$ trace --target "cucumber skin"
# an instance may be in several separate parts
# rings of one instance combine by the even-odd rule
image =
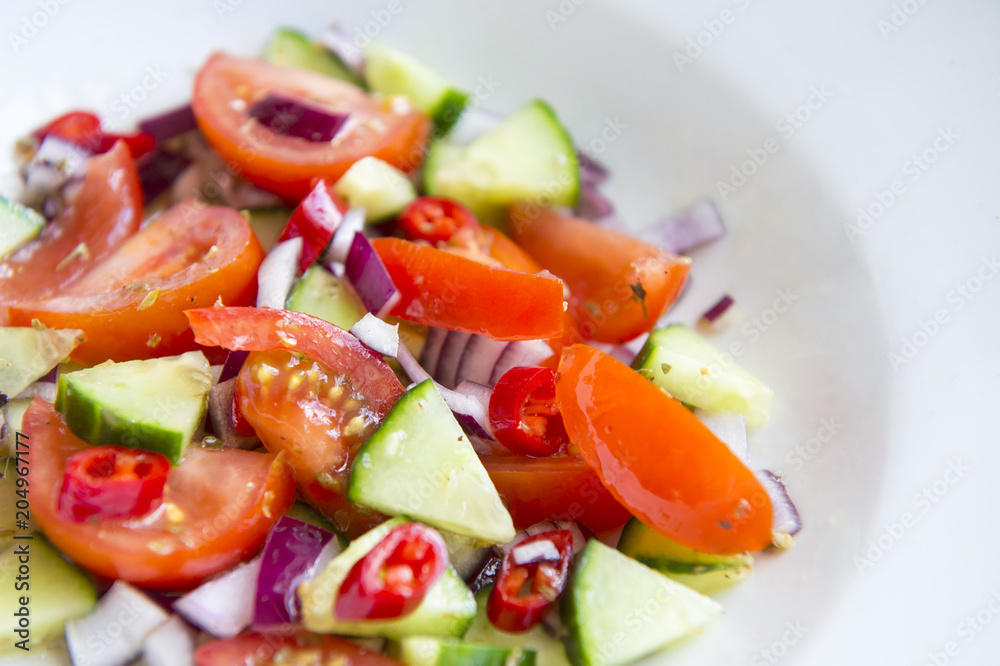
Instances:
[[[445,136],[454,126],[458,122],[470,99],[470,95],[453,89],[447,92],[435,110],[430,115],[435,128],[435,136]]]
[[[347,331],[364,316],[366,310],[349,285],[318,265],[312,265],[293,287],[286,301],[286,309],[301,312],[315,316]]]
[[[391,655],[406,666],[536,666],[536,653],[532,650],[471,643],[463,643],[453,640],[424,637],[416,637],[401,640],[390,649]]]
[[[266,48],[263,57],[265,61],[278,66],[286,66],[309,70],[347,82],[364,89],[364,82],[344,65],[335,55],[327,51],[299,31],[289,28],[279,28],[273,35]]]

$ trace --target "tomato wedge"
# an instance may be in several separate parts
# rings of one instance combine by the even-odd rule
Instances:
[[[683,405],[624,364],[587,345],[575,345],[563,350],[556,381],[556,399],[570,438],[612,494],[644,522],[676,541],[702,552],[725,554],[762,550],[772,543],[772,508],[767,493],[750,470]]]
[[[544,520],[576,520],[597,533],[618,528],[625,524],[631,516],[630,512],[619,503],[603,485],[594,471],[579,455],[568,455],[545,458],[535,458],[512,455],[483,456],[482,462],[511,515],[516,529],[522,530]]]
[[[233,350],[251,350],[237,381],[240,411],[270,452],[284,451],[294,471],[298,487],[304,498],[350,536],[357,536],[382,519],[346,501],[346,486],[350,464],[357,449],[376,430],[404,389],[385,361],[344,330],[317,318],[295,312],[265,308],[212,308],[187,311],[196,340],[201,344],[221,346]]]
[[[127,238],[137,231],[142,219],[142,194],[135,167],[126,144],[118,143],[107,153],[87,160],[87,173],[80,190],[70,206],[45,227],[39,237],[22,245],[0,264],[0,325],[7,315],[5,306],[20,301],[44,298],[59,291],[99,263]]]
[[[690,259],[668,253],[625,234],[599,226],[589,221],[562,215],[525,204],[518,204],[511,208],[511,229],[513,240],[545,268],[564,280],[570,291],[569,306],[585,338],[611,343],[625,342],[650,331],[663,313],[678,297],[689,273]]]
[[[388,98],[377,100],[351,84],[307,70],[269,65],[262,61],[217,54],[209,58],[196,77],[192,105],[198,124],[206,138],[228,164],[232,164],[253,183],[296,203],[308,193],[316,176],[334,183],[353,163],[366,156],[374,156],[404,171],[410,171],[420,165],[431,125],[426,115],[397,99]],[[251,119],[249,111],[253,104],[270,94],[301,100],[332,113],[350,113],[348,121],[332,141],[320,142],[279,134]]]
[[[240,305],[252,302],[256,291],[256,272],[265,254],[247,221],[234,210],[222,207],[207,207],[190,201],[179,203],[149,223],[83,277],[48,300],[19,304],[10,308],[10,321],[16,325],[29,325],[34,318],[53,328],[82,328],[88,339],[74,350],[73,359],[90,365],[109,359],[117,361],[176,354],[196,347],[183,310],[211,305],[220,299],[225,304]]]
[[[561,335],[563,330],[563,286],[561,281],[549,275],[538,275],[488,266],[471,259],[430,247],[396,238],[376,238],[370,242],[385,265],[402,298],[390,314],[422,324],[484,335],[499,340],[547,339]]]
[[[333,636],[322,636],[302,632],[295,635],[250,633],[223,640],[210,642],[197,648],[194,655],[195,666],[274,666],[281,664],[288,666],[399,666],[399,662],[380,654],[362,648],[344,639]]]
[[[62,516],[57,505],[66,461],[74,454],[90,447],[71,433],[50,404],[36,398],[25,414],[22,428],[30,447],[26,464],[32,515],[48,539],[66,555],[86,569],[104,577],[120,579],[152,589],[182,589],[191,586],[246,559],[261,547],[269,531],[294,502],[294,485],[289,468],[280,456],[237,450],[212,451],[189,447],[180,465],[169,471],[160,508],[141,519],[122,518],[80,523]]]

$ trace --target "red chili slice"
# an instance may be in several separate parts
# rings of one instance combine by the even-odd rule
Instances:
[[[448,564],[448,552],[442,537],[434,529],[419,523],[408,523],[394,529],[367,554],[353,566],[341,585],[334,607],[335,617],[344,620],[383,619],[400,617],[412,611],[420,604],[427,592],[443,573]]]
[[[551,456],[565,447],[569,441],[561,415],[555,405],[555,373],[551,368],[533,367],[515,367],[503,375],[494,387],[489,406],[489,416],[496,440],[516,454],[538,457]]]
[[[510,633],[527,631],[542,619],[547,610],[553,605],[566,587],[572,555],[572,533],[567,530],[554,530],[527,537],[511,549],[505,556],[487,604],[487,614],[490,621],[497,628]]]
[[[420,197],[409,204],[400,217],[399,225],[407,240],[414,241],[423,240],[435,245],[442,242],[447,243],[464,230],[477,230],[480,225],[473,213],[459,203],[446,198]],[[470,233],[469,240],[473,239]]]
[[[100,446],[79,451],[67,459],[57,507],[62,515],[77,522],[115,518],[143,516],[160,505],[170,467],[168,459],[160,453],[115,446]]]

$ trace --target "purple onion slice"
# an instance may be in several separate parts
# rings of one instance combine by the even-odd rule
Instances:
[[[332,112],[320,107],[306,103],[298,99],[275,94],[270,94],[253,104],[249,110],[250,117],[254,118],[262,125],[279,134],[300,138],[315,142],[330,142],[348,119],[349,114]]]

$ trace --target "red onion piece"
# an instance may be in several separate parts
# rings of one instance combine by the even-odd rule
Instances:
[[[219,383],[227,381],[236,377],[242,368],[249,353],[247,350],[236,350],[234,351],[229,351],[227,355],[226,360],[219,378]]]
[[[678,254],[682,254],[723,237],[726,233],[726,228],[713,202],[708,199],[699,199],[687,207],[663,220],[641,234],[644,239],[667,250]]]
[[[344,215],[331,240],[322,258],[322,262],[330,268],[331,272],[339,276],[343,276],[343,271],[336,268],[337,264],[344,264],[350,252],[355,235],[363,231],[365,224],[365,210],[361,208],[354,208],[348,210]]]
[[[210,389],[208,397],[208,408],[209,416],[215,436],[222,444],[223,448],[253,449],[260,445],[260,439],[252,436],[241,436],[236,432],[233,422],[233,414],[234,392],[237,378],[233,377],[215,385]]]
[[[588,154],[578,149],[576,153],[580,170],[581,181],[586,184],[598,185],[604,182],[609,176],[609,171],[606,166]]]
[[[84,617],[69,621],[66,625],[65,636],[68,649],[74,664],[86,664],[90,666],[121,666],[131,662],[140,655],[145,639],[158,627],[168,620],[169,616],[165,611],[142,592],[123,581],[116,581],[109,591],[101,598],[92,612]],[[113,626],[119,629],[113,640],[108,640],[108,629]]]
[[[447,340],[449,331],[431,326],[428,331],[424,346],[421,354],[420,365],[429,373],[433,375],[436,371],[444,345]]]
[[[473,335],[464,349],[455,377],[457,383],[468,381],[483,385],[488,385],[494,368],[506,349],[512,343],[503,341],[499,341],[480,335]]]
[[[71,186],[81,184],[86,174],[86,163],[90,156],[88,151],[70,142],[55,136],[48,136],[41,143],[37,151],[23,170],[24,188],[22,196],[25,202],[31,205],[42,205],[44,214],[51,219],[69,204],[78,188]]]
[[[489,418],[489,403],[492,392],[490,387],[472,382],[464,381],[452,391],[439,386],[440,391],[462,427],[476,437],[490,440],[494,439]]]
[[[35,381],[18,394],[10,399],[31,399],[37,396],[43,400],[50,403],[55,401],[57,393],[57,386],[55,382],[43,381]]]
[[[258,271],[258,284],[257,307],[267,307],[279,309],[284,309],[286,301],[297,276],[300,258],[302,253],[303,241],[301,237],[298,237],[279,243],[273,247],[261,264]]]
[[[301,521],[285,516],[280,519],[267,537],[261,558],[261,564],[256,585],[256,601],[253,618],[253,628],[257,631],[275,630],[298,622],[301,616],[296,591],[299,584],[310,576],[319,556],[326,546],[334,537],[332,533]]]
[[[774,515],[772,531],[776,534],[786,534],[792,537],[802,529],[802,522],[799,512],[790,498],[786,488],[780,477],[768,470],[757,470],[755,475],[766,491],[771,501]]]
[[[196,626],[218,638],[227,638],[237,635],[251,624],[255,607],[256,585],[262,562],[261,558],[257,557],[249,562],[241,564],[227,572],[205,583],[182,597],[173,604],[173,609]]]
[[[270,94],[251,106],[249,110],[250,117],[254,118],[262,125],[279,134],[296,137],[315,142],[330,142],[348,119],[348,114],[332,112],[298,99],[275,94]]]
[[[348,330],[365,345],[377,353],[395,358],[397,358],[400,344],[398,324],[392,325],[368,313]]]
[[[321,33],[318,40],[321,45],[340,60],[350,71],[363,80],[366,60],[362,51],[345,31],[339,25],[332,25]]]
[[[137,169],[145,203],[151,202],[172,187],[177,178],[192,164],[191,159],[184,155],[167,151],[158,147],[138,161]]]
[[[456,331],[449,331],[438,361],[436,370],[433,375],[440,384],[450,389],[455,388],[459,366],[466,348],[472,339],[472,334]]]
[[[553,351],[546,341],[542,340],[512,341],[498,360],[490,377],[489,384],[494,385],[510,368],[525,366],[536,366],[553,355]]]
[[[379,318],[385,317],[400,300],[401,294],[395,286],[383,262],[363,233],[359,232],[355,236],[345,262],[345,273],[347,278],[355,288],[365,307]]]
[[[714,322],[725,314],[725,312],[735,303],[731,295],[725,294],[708,310],[701,316],[710,323]]]
[[[699,326],[715,333],[720,332],[738,321],[741,316],[740,308],[736,304],[733,298],[729,295],[725,294],[707,311],[702,316],[698,322]]]
[[[396,358],[402,368],[412,383],[416,384],[431,378],[428,372],[424,368],[413,356],[407,347],[400,343],[397,347],[397,354]]]
[[[745,463],[748,461],[748,441],[745,415],[732,412],[708,412],[699,408],[694,410],[695,416],[721,441],[726,444],[732,453]]]
[[[197,129],[197,123],[191,105],[187,104],[143,120],[138,123],[138,130],[152,135],[158,144],[180,135]]]
[[[578,201],[575,210],[576,215],[581,218],[594,221],[602,220],[612,215],[615,210],[613,205],[609,199],[600,191],[596,185],[590,183],[584,182],[581,187]]]
[[[196,636],[194,630],[178,616],[172,615],[169,619],[154,630],[146,637],[142,647],[143,663],[147,666],[190,666],[193,662]]]

